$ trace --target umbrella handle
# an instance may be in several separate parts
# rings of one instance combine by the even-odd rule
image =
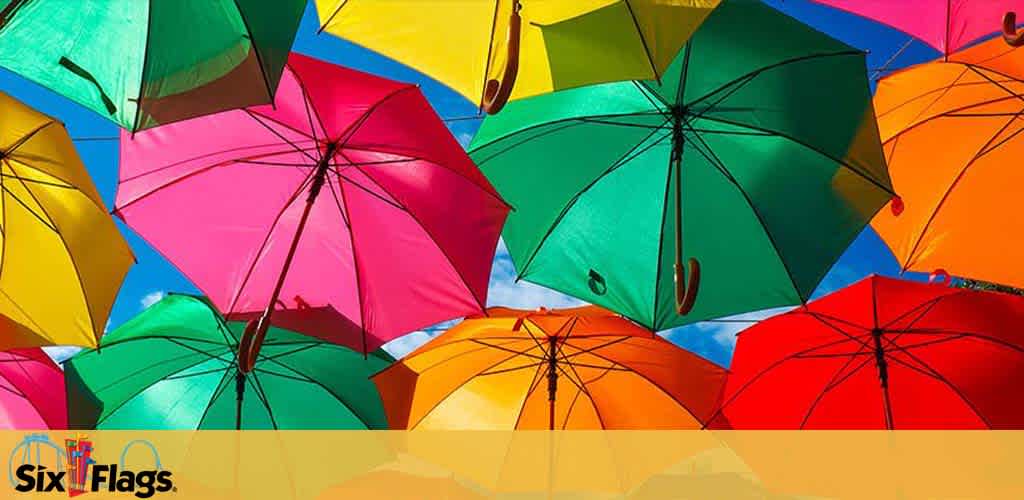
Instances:
[[[249,373],[253,369],[269,325],[262,317],[250,320],[246,325],[238,346],[238,364],[239,370],[243,373]]]
[[[501,111],[509,99],[518,75],[521,32],[521,18],[519,14],[521,7],[518,0],[515,0],[510,18],[507,36],[507,59],[501,80],[492,79],[486,82],[481,108],[485,113],[493,115]]]
[[[1011,11],[1005,13],[1003,18],[1002,33],[1003,38],[1007,44],[1013,47],[1019,47],[1024,46],[1024,33],[1017,32],[1016,23],[1016,13]]]
[[[698,260],[694,258],[688,259],[689,280],[687,280],[687,276],[684,271],[681,259],[677,259],[674,268],[675,294],[675,304],[676,310],[679,315],[685,315],[689,313],[694,306],[700,284],[700,265]]]

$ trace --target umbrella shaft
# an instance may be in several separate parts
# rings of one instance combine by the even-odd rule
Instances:
[[[334,143],[329,143],[323,155],[318,162],[302,214],[297,226],[287,254],[274,289],[270,297],[266,308],[259,321],[249,353],[249,358],[255,361],[270,325],[270,320],[282,289],[307,221],[317,197],[325,183],[330,161],[334,156],[338,145]]]
[[[555,430],[555,406],[557,387],[558,376],[557,369],[557,358],[556,354],[557,346],[557,337],[551,336],[549,339],[548,364],[548,371],[547,375],[548,381],[549,421],[549,430]]]
[[[887,362],[885,358],[885,351],[882,342],[883,331],[877,328],[871,331],[874,343],[874,353],[880,381],[881,388],[883,393],[883,407],[885,415],[886,428],[890,430],[894,428],[893,418],[888,385],[888,375]]]

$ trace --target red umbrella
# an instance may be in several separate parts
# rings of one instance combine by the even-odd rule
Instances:
[[[1018,397],[1024,378],[1024,297],[872,276],[802,307],[759,323],[740,333],[722,405],[708,425],[712,428],[758,429],[1024,429],[1024,398]]]

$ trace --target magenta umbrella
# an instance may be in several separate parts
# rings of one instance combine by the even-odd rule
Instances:
[[[115,213],[188,276],[229,319],[252,319],[242,342],[240,364],[245,372],[247,356],[253,360],[272,317],[285,321],[284,328],[303,324],[318,325],[302,332],[367,353],[405,333],[448,319],[481,312],[485,302],[491,262],[509,208],[462,149],[416,86],[386,79],[292,53],[273,104],[221,113],[122,136],[121,166]]]
[[[67,428],[67,413],[64,376],[63,371],[39,348],[0,351],[0,412],[0,429],[35,430]]]
[[[1014,37],[1013,31],[1017,12],[1024,15],[1024,0],[811,0],[818,3],[838,8],[888,25],[919,39],[947,56],[969,44],[1003,29],[1004,21],[1009,23],[1006,29],[1008,38]]]

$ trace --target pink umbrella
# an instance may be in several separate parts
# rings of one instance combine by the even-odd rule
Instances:
[[[879,22],[893,27],[921,40],[947,56],[980,38],[1000,31],[1004,16],[1009,18],[1008,30],[1012,33],[1016,15],[1005,16],[1009,13],[1024,11],[1024,0],[812,0],[819,3],[835,7]]]
[[[305,322],[319,327],[302,332],[367,352],[405,333],[448,319],[481,312],[486,300],[489,272],[498,237],[509,209],[431,108],[416,86],[386,79],[292,53],[273,104],[221,113],[122,136],[120,176],[115,213],[179,268],[230,318],[252,318],[241,345],[243,372],[246,356],[258,350],[275,308],[290,327]]]
[[[0,414],[0,429],[35,430],[67,428],[67,414],[64,376],[63,372],[40,348],[0,351]]]

